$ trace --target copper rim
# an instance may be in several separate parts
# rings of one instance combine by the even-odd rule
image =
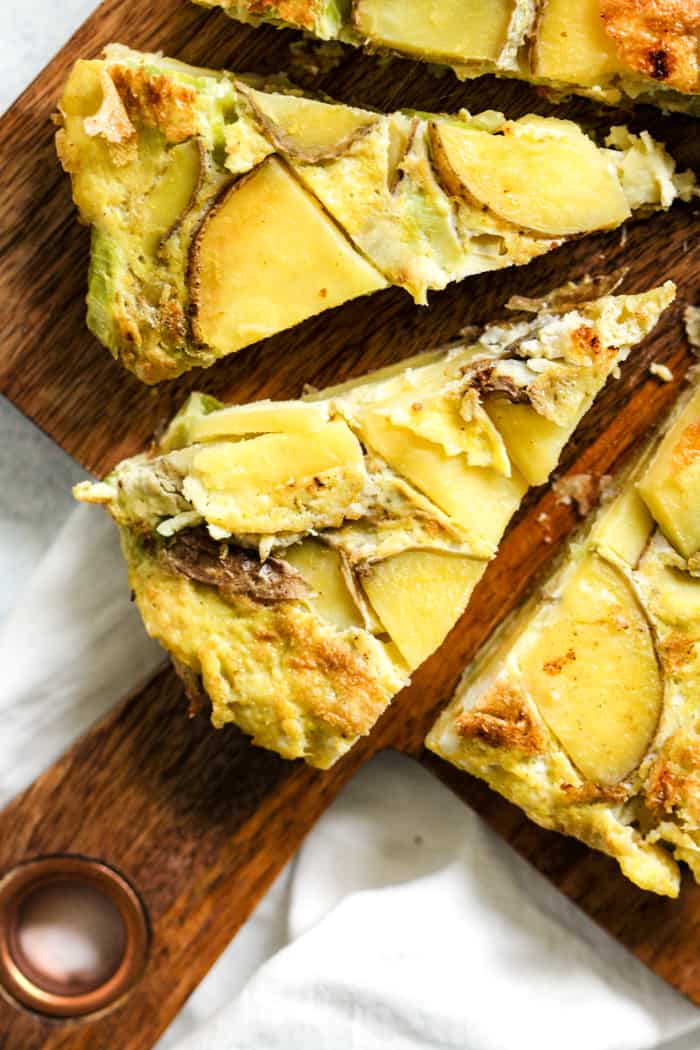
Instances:
[[[101,861],[80,856],[63,854],[43,857],[20,864],[5,875],[0,882],[0,986],[16,1002],[37,1012],[54,1017],[78,1017],[104,1010],[122,999],[139,978],[145,965],[149,940],[149,932],[146,914],[138,894],[122,876]],[[125,942],[122,957],[113,973],[93,989],[76,994],[62,993],[42,987],[21,964],[16,946],[22,904],[36,890],[54,883],[68,883],[87,886],[102,893],[117,908],[124,926]]]

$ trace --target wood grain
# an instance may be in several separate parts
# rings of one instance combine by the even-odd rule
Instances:
[[[101,857],[127,875],[145,899],[154,932],[146,974],[124,1003],[109,1014],[74,1025],[57,1024],[0,1001],[0,1046],[9,1050],[146,1050],[151,1047],[332,799],[357,769],[381,748],[398,748],[427,765],[584,910],[672,984],[700,1003],[700,964],[697,960],[700,888],[688,885],[678,902],[659,900],[626,883],[612,862],[565,838],[542,831],[483,785],[422,752],[424,735],[470,656],[531,585],[575,523],[572,511],[541,490],[532,492],[458,626],[367,737],[327,774],[252,748],[234,728],[214,733],[204,716],[188,721],[179,681],[167,670],[92,730],[0,815],[0,873],[19,861],[47,852],[70,851]],[[270,71],[291,65],[296,34],[244,28],[178,0],[143,6],[117,0],[102,5],[0,121],[6,191],[0,201],[0,300],[4,308],[4,337],[0,365],[0,390],[89,470],[102,474],[118,459],[137,450],[195,386],[230,400],[296,396],[305,382],[323,385],[443,343],[465,325],[496,317],[511,293],[537,294],[571,277],[627,265],[626,290],[640,290],[671,276],[679,285],[679,302],[589,413],[563,458],[562,471],[607,473],[629,452],[672,401],[690,359],[682,334],[680,307],[694,300],[700,274],[699,223],[692,207],[680,207],[616,233],[583,239],[527,267],[471,280],[432,297],[430,310],[416,307],[397,289],[321,316],[200,373],[150,391],[122,371],[84,328],[87,232],[76,224],[67,183],[54,158],[50,115],[71,62],[95,54],[111,39],[241,71]],[[556,110],[523,84],[486,81],[465,86],[399,59],[385,65],[349,49],[338,67],[315,78],[314,85],[344,101],[387,108],[401,105],[440,110],[500,108],[512,115]],[[697,123],[645,110],[634,117],[699,168]],[[625,117],[578,100],[561,111],[598,128]],[[675,378],[668,386],[648,378],[650,361],[669,363]]]

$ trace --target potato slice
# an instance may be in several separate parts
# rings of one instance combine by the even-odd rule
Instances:
[[[298,401],[262,401],[230,406],[208,414],[195,417],[188,421],[188,445],[228,437],[239,437],[252,434],[275,433],[299,433],[314,434],[322,430],[328,421],[328,409],[325,403],[306,403]]]
[[[269,158],[250,174],[234,183],[209,213],[193,243],[189,277],[193,331],[198,342],[223,355],[296,324],[313,315],[354,298],[386,287],[386,280],[353,247],[316,202],[277,159]]]
[[[164,240],[174,233],[189,210],[202,180],[205,161],[205,155],[201,142],[193,138],[170,148],[167,153],[165,170],[157,179],[152,189],[145,199],[141,224],[146,250],[153,254]]]
[[[665,436],[651,463],[639,483],[638,489],[648,508],[667,538],[684,557],[688,558],[700,550],[700,501],[697,494],[700,490],[700,389],[698,389]]]
[[[432,551],[406,551],[373,565],[363,575],[362,581],[365,592],[378,617],[411,669],[416,668],[441,644],[466,607],[472,592],[485,567],[484,562],[454,554]]]
[[[394,427],[378,412],[368,409],[358,415],[358,429],[363,440],[395,470],[410,481],[463,529],[471,552],[476,558],[486,558],[494,554],[506,525],[517,508],[527,488],[526,482],[515,469],[508,478],[491,467],[470,467],[464,456],[448,456],[441,447],[401,428]]]
[[[316,593],[315,597],[306,600],[308,605],[324,620],[341,629],[352,627],[364,628],[364,619],[349,589],[342,571],[340,554],[324,544],[309,539],[299,544],[286,548],[284,552],[284,560],[300,572],[306,581]]]
[[[633,485],[628,485],[606,510],[595,524],[591,533],[591,546],[609,560],[615,562],[619,559],[631,568],[636,565],[654,529],[654,523],[643,501]]]
[[[365,133],[377,122],[378,118],[368,111],[297,96],[257,91],[238,82],[237,87],[249,102],[265,134],[277,149],[295,159],[303,162],[314,163],[339,156],[347,150],[358,137]]]
[[[361,445],[347,425],[341,422],[332,422],[320,429],[311,441],[307,433],[267,434],[245,440],[205,445],[194,452],[190,469],[183,486],[186,497],[209,523],[234,533],[272,534],[281,531],[293,532],[340,525],[348,513],[348,508],[360,495],[367,478]]]
[[[551,118],[527,117],[503,124],[502,133],[491,133],[445,121],[431,124],[431,143],[433,160],[446,192],[482,206],[515,226],[551,236],[565,236],[614,227],[630,218],[630,208],[616,173],[603,152],[572,122]]]
[[[689,709],[694,723],[700,666],[700,579],[666,563],[664,556],[664,543],[656,534],[640,561],[638,578],[642,583],[644,596],[652,615],[662,623],[659,632],[659,650],[666,663],[665,670],[669,677],[692,676],[694,684],[686,698],[689,702]],[[691,655],[695,646],[695,656]]]
[[[354,8],[354,23],[360,34],[372,43],[431,60],[462,63],[471,61],[496,60],[506,43],[511,15],[515,6],[513,0],[356,0]]]
[[[425,128],[419,120],[400,113],[381,119],[345,153],[324,163],[311,165],[292,160],[292,166],[302,182],[318,199],[358,247],[392,283],[406,288],[418,303],[425,304],[428,289],[442,288],[451,280],[463,277],[468,242],[461,237],[455,223],[452,204],[439,184],[429,160]]]
[[[614,43],[606,33],[601,17],[599,0],[546,0],[538,24],[532,52],[532,71],[535,76],[554,81],[571,83],[582,86],[593,85],[605,78],[623,69]]]
[[[463,455],[469,465],[492,467],[506,476],[510,476],[511,470],[510,463],[502,437],[483,408],[477,396],[465,397],[461,400],[454,396],[433,396],[422,400],[420,394],[410,389],[405,393],[392,399],[377,407],[377,411],[396,427],[405,428],[425,440],[438,446],[449,456]]]
[[[560,426],[541,415],[530,405],[511,402],[503,398],[491,397],[485,403],[486,412],[497,428],[504,442],[511,461],[531,485],[539,485],[545,483],[556,466],[564,446],[571,433],[571,427]]]
[[[602,785],[613,785],[635,770],[646,753],[653,738],[661,710],[663,691],[650,628],[629,585],[619,572],[595,554],[586,554],[565,584],[559,600],[538,615],[542,625],[532,645],[518,655],[523,684],[566,751],[583,776]],[[531,624],[528,639],[535,634]]]

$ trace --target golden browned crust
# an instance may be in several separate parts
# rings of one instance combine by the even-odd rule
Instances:
[[[110,76],[106,67],[102,66],[100,70],[100,83],[102,91],[102,99],[99,109],[91,116],[85,118],[83,123],[86,134],[90,136],[100,135],[110,143],[124,147],[129,145],[133,146],[132,159],[135,154],[136,130],[130,120],[125,106],[113,80]],[[59,159],[61,155],[59,150]]]
[[[679,673],[689,664],[693,656],[695,647],[698,643],[698,639],[679,632],[669,634],[659,646],[659,653],[663,668],[666,673],[672,675]]]
[[[601,345],[600,340],[592,327],[586,324],[580,324],[571,334],[572,340],[578,349],[589,355],[591,359],[595,359],[600,349]]]
[[[630,788],[624,784],[608,785],[610,786],[599,785],[589,781],[579,785],[564,783],[560,785],[561,789],[565,794],[568,802],[574,805],[586,805],[598,803],[615,803],[624,802],[631,794]]]
[[[545,662],[542,666],[543,671],[550,675],[556,675],[560,674],[566,664],[576,660],[576,654],[573,648],[569,648],[564,654],[554,659]]]
[[[676,470],[680,471],[686,469],[696,460],[700,458],[700,422],[695,422],[686,427],[683,432],[673,451],[673,465]]]
[[[171,340],[177,343],[183,341],[186,337],[188,328],[186,315],[181,303],[176,297],[172,289],[165,289],[158,307],[158,313],[160,324]]]
[[[677,730],[666,743],[650,769],[645,786],[646,806],[663,814],[669,814],[676,810],[697,824],[700,817],[700,736],[698,724]]]
[[[455,722],[458,735],[466,739],[476,739],[490,747],[507,749],[529,755],[543,753],[546,742],[544,732],[537,719],[531,703],[525,693],[511,684],[496,683],[487,695],[483,704],[477,708],[461,714]]]
[[[315,13],[316,5],[315,0],[277,0],[274,4],[267,0],[248,0],[245,6],[251,16],[258,18],[273,17],[281,21],[293,24],[312,32],[315,27]]]
[[[700,0],[600,0],[601,17],[606,31],[616,44],[622,61],[632,69],[669,87],[682,92],[700,91],[700,70],[698,38],[700,31]]]
[[[183,371],[181,358],[173,356],[168,349],[151,345],[146,353],[141,350],[142,343],[141,334],[137,328],[132,328],[137,335],[129,344],[125,342],[119,351],[119,358],[123,365],[132,372],[145,384],[152,385],[167,379],[177,378]],[[205,366],[212,362],[204,359],[199,362]]]
[[[572,332],[572,342],[575,348],[581,355],[583,360],[606,367],[610,361],[616,357],[619,351],[618,347],[611,345],[604,345],[591,325],[583,323]]]
[[[138,360],[138,352],[143,342],[140,329],[134,317],[123,309],[115,308],[113,318],[115,326],[123,343],[134,350],[135,354],[134,361]],[[126,351],[122,355],[125,360],[129,360]]]
[[[115,65],[109,67],[109,73],[131,122],[156,128],[163,133],[167,141],[174,144],[182,142],[196,134],[197,129],[195,109],[196,90],[179,83],[163,74],[149,74],[143,67],[133,68]]]
[[[386,690],[366,662],[340,637],[320,634],[307,620],[280,617],[277,626],[277,639],[293,650],[288,659],[288,667],[305,685],[305,693],[308,710],[339,733],[349,737],[367,734],[387,704]],[[352,703],[338,703],[336,697],[352,698]]]

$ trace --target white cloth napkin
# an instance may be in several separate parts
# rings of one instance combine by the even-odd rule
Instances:
[[[181,1050],[440,1050],[643,1050],[695,1023],[696,1012],[588,922],[428,774],[400,756],[387,756],[349,787],[302,852],[294,872],[289,897],[289,945],[261,968],[231,1006],[177,1047]]]
[[[588,921],[432,777],[408,759],[388,753],[378,758],[353,781],[318,825],[301,852],[192,998],[159,1045],[159,1050],[399,1050],[428,1047],[461,1050],[639,1050],[696,1050],[700,1045],[699,1013]],[[1,793],[4,798],[22,788],[83,730],[159,665],[163,654],[145,636],[129,596],[114,528],[98,509],[80,508],[72,514],[29,578],[0,630],[0,660],[3,667]]]

